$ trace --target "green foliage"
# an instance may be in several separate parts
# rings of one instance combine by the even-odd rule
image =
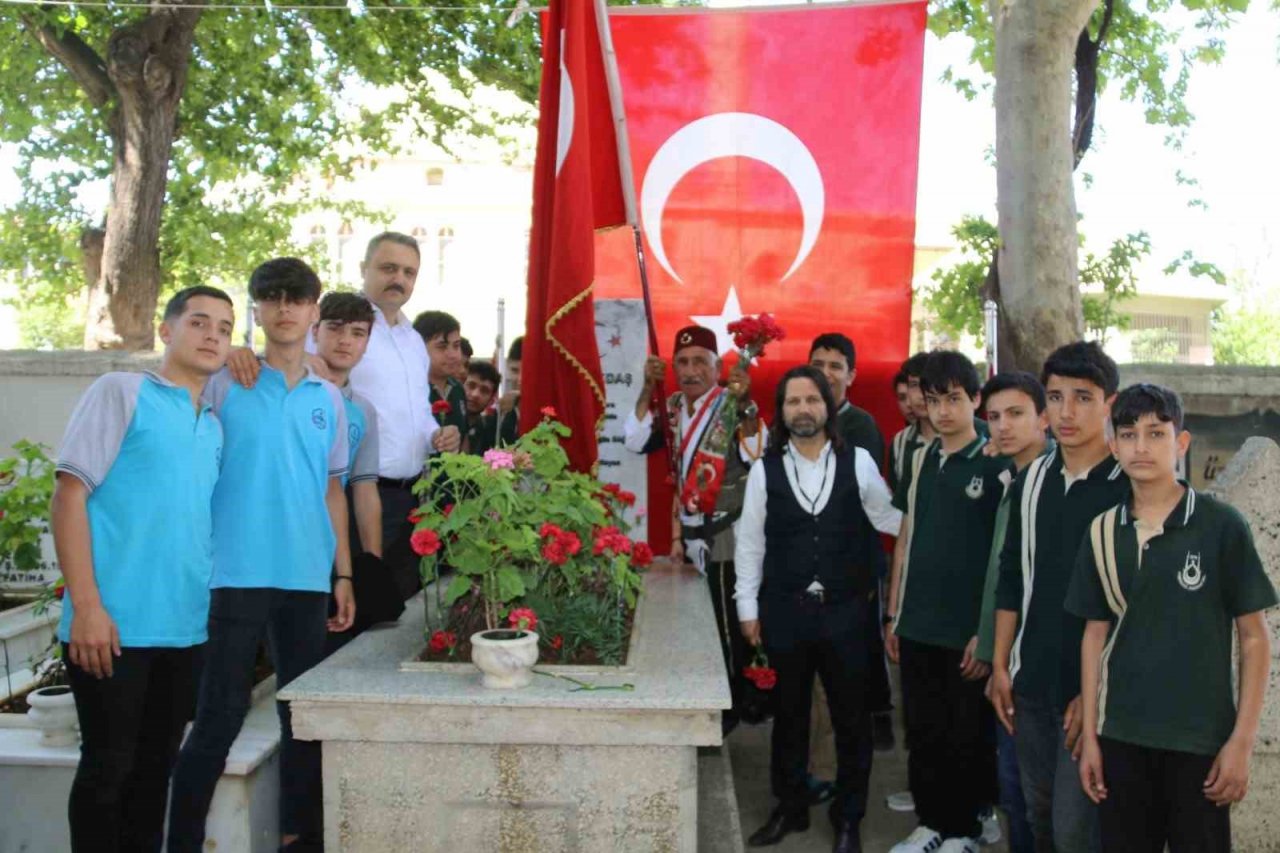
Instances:
[[[535,101],[540,70],[536,15],[511,29],[503,25],[504,11],[487,4],[463,0],[464,9],[428,11],[427,3],[365,4],[368,13],[352,14],[346,6],[302,0],[307,10],[208,9],[198,25],[172,153],[159,248],[164,294],[191,284],[240,282],[262,258],[285,252],[320,261],[312,248],[291,243],[290,224],[300,211],[337,208],[344,216],[376,219],[378,211],[334,201],[308,189],[298,177],[347,178],[359,163],[345,152],[361,150],[396,153],[393,131],[405,125],[444,144],[454,133],[505,135],[509,120],[466,105],[477,84],[494,85]],[[21,281],[20,305],[38,302],[46,313],[23,329],[29,345],[58,345],[82,337],[74,329],[61,336],[52,327],[76,316],[61,300],[84,289],[78,240],[84,227],[100,225],[86,196],[99,193],[113,166],[110,120],[116,104],[96,108],[67,71],[42,48],[29,27],[38,24],[75,36],[102,58],[111,34],[149,14],[146,4],[109,2],[100,6],[28,7],[0,18],[0,142],[16,146],[23,196],[0,214],[0,272]],[[374,109],[363,105],[372,86],[381,88],[387,103]]]
[[[582,651],[591,650],[603,665],[619,665],[624,661],[626,650],[625,611],[604,597],[588,595],[564,596],[557,597],[531,593],[521,603],[531,608],[540,616],[538,627],[541,645],[557,653],[559,660],[571,660]]]
[[[46,454],[47,447],[21,439],[14,446],[15,456],[0,459],[0,567],[20,578],[30,577],[45,568],[41,547],[42,538],[49,533],[50,508],[55,478],[54,464]]]
[[[1234,365],[1280,365],[1280,312],[1262,307],[1251,307],[1234,310],[1220,308],[1214,311],[1212,318],[1211,332],[1214,360],[1215,364]]]
[[[997,228],[983,217],[967,216],[952,229],[961,257],[954,265],[933,271],[932,284],[923,295],[924,305],[936,319],[936,327],[953,335],[970,334],[983,343],[984,335],[982,307],[983,293],[992,260],[999,245]],[[1086,251],[1080,259],[1079,282],[1084,293],[1083,310],[1086,328],[1104,337],[1107,329],[1128,327],[1129,319],[1119,308],[1119,303],[1136,295],[1136,270],[1141,261],[1151,253],[1150,239],[1144,231],[1115,240],[1102,256]]]
[[[601,601],[604,609],[633,609],[642,583],[636,569],[645,563],[628,555],[633,544],[623,536],[625,497],[606,491],[596,479],[570,470],[560,439],[570,434],[567,427],[548,417],[505,450],[490,450],[484,457],[466,454],[444,454],[432,459],[426,476],[413,489],[422,501],[414,536],[438,537],[439,551],[421,556],[423,583],[436,582],[441,563],[457,572],[444,591],[436,584],[439,615],[466,598],[465,607],[482,606],[487,626],[493,629],[510,606],[535,600],[560,602],[556,612],[582,615],[586,606],[563,603],[578,597]],[[554,538],[548,525],[565,536],[577,537],[578,547],[553,559],[546,550]],[[576,645],[588,644],[599,651],[598,638],[571,626],[560,627],[566,642]],[[626,547],[596,547],[601,535],[610,533],[625,540]],[[428,609],[428,632],[437,629]],[[460,613],[449,613],[448,619],[459,622]]]
[[[1123,99],[1140,104],[1148,123],[1170,127],[1168,142],[1177,148],[1193,118],[1184,101],[1192,68],[1197,64],[1219,64],[1226,48],[1221,34],[1231,25],[1234,17],[1247,9],[1249,0],[1147,0],[1143,3],[1114,0],[1113,16],[1099,58],[1098,93],[1117,85]],[[991,76],[994,71],[994,30],[987,0],[932,0],[929,7],[929,29],[939,37],[962,33],[972,41],[970,61]],[[990,88],[991,78],[976,80],[960,76],[950,69],[943,76],[969,99]],[[1089,25],[1091,36],[1096,37],[1104,12],[1104,0],[1095,11]],[[1193,38],[1182,25],[1189,21]]]

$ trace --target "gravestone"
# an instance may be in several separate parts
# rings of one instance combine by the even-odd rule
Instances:
[[[1273,853],[1280,835],[1280,813],[1275,809],[1280,800],[1280,607],[1267,612],[1267,622],[1270,630],[1272,658],[1270,678],[1252,761],[1250,787],[1246,800],[1233,809],[1233,849],[1242,853]],[[1280,588],[1280,446],[1268,438],[1250,437],[1214,481],[1211,493],[1236,507],[1249,522],[1257,549],[1273,584]]]

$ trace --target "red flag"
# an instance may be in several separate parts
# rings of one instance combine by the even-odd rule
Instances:
[[[543,408],[551,406],[574,433],[564,444],[573,468],[589,472],[597,459],[596,433],[605,409],[604,385],[596,341],[593,298],[595,230],[626,222],[615,135],[594,6],[590,0],[552,0],[543,28],[543,61],[528,280],[527,334],[522,359],[521,428],[526,431],[539,422]]]
[[[670,359],[671,336],[693,321],[722,332],[721,355],[731,348],[724,326],[744,314],[772,313],[788,333],[752,370],[753,394],[765,416],[773,418],[773,385],[784,370],[807,359],[810,342],[820,333],[839,330],[852,338],[857,346],[857,375],[850,398],[876,415],[887,440],[901,425],[889,383],[909,345],[925,2],[832,6],[800,5],[791,8],[681,11],[634,8],[611,10],[611,29],[625,101],[627,126],[661,355]],[[639,295],[629,235],[611,234],[599,241],[599,298]],[[662,522],[669,499],[656,493],[663,478],[650,466],[652,524]]]

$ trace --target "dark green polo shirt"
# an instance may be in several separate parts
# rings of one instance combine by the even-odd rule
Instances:
[[[896,433],[889,446],[889,465],[886,480],[892,494],[896,494],[902,482],[915,450],[925,444],[918,426],[912,423]],[[989,426],[985,420],[975,417],[974,424],[977,434],[982,437],[989,437]]]
[[[483,413],[479,415],[466,415],[467,428],[465,434],[467,450],[471,455],[482,455],[497,445],[497,419],[494,413]]]
[[[837,425],[847,447],[861,447],[869,453],[878,470],[883,471],[885,447],[883,438],[873,417],[866,411],[845,400],[838,410]]]
[[[1100,513],[1121,501],[1128,492],[1128,480],[1114,459],[1107,457],[1067,489],[1061,448],[1035,460],[1015,479],[1010,496],[1010,515],[1000,561],[996,598],[996,609],[1018,612],[1021,619],[1010,659],[1010,670],[1016,692],[1063,710],[1080,692],[1080,647],[1084,621],[1065,611],[1063,605],[1080,543],[1090,522]]]
[[[1139,554],[1139,540],[1129,502],[1109,510],[1093,521],[1079,551],[1065,607],[1082,619],[1112,622],[1102,659],[1099,686],[1099,735],[1145,747],[1215,756],[1233,732],[1236,716],[1232,678],[1233,619],[1277,605],[1277,594],[1265,572],[1245,520],[1232,506],[1188,488],[1184,497]]]
[[[465,390],[462,384],[455,379],[449,378],[447,382],[447,395],[442,397],[434,384],[430,384],[430,393],[429,398],[433,408],[435,403],[443,399],[449,403],[451,408],[448,414],[433,415],[440,426],[454,425],[462,435],[466,435],[468,429],[466,415],[466,401]]]
[[[980,436],[957,452],[944,457],[939,440],[919,449],[918,478],[916,458],[905,467],[902,483],[893,504],[911,516],[911,536],[899,583],[898,617],[894,627],[897,635],[922,643],[962,650],[977,632],[984,583],[996,514],[1004,489],[998,475],[1012,465],[1008,459],[983,455],[982,449],[988,438]]]

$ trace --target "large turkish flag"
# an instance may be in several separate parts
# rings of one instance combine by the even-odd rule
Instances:
[[[788,332],[786,341],[771,345],[753,372],[753,396],[772,419],[774,383],[784,370],[807,359],[811,339],[835,330],[851,336],[858,349],[857,378],[850,398],[875,414],[887,439],[901,426],[889,382],[908,352],[925,2],[758,10],[610,10],[611,31],[617,53],[661,356],[669,358],[672,335],[682,326],[694,321],[720,331],[722,356],[732,347],[724,326],[743,314],[773,313]],[[597,236],[597,297],[628,297],[640,292],[629,234]],[[666,518],[665,504],[651,491],[654,523]]]

